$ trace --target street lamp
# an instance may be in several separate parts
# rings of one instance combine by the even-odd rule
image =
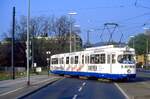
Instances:
[[[143,27],[145,28],[143,28],[145,31],[145,35],[149,36],[150,38],[150,28]],[[147,37],[146,43],[146,47],[147,45],[146,50],[147,55],[149,52],[149,39]]]
[[[47,57],[47,67],[48,75],[49,77],[49,73],[50,63],[51,61],[50,56],[51,52],[50,51],[46,51]]]
[[[87,29],[87,47],[88,47],[92,46],[90,44],[90,36],[89,38],[90,32],[91,32],[95,31],[93,29],[89,29],[88,31]]]
[[[76,32],[74,35],[74,51],[76,51]],[[77,24],[75,25],[74,26],[75,29],[80,28],[80,25]]]
[[[130,36],[130,37],[132,40],[132,47],[135,48],[135,45],[134,36]]]
[[[146,63],[145,61],[146,65],[148,64],[148,60],[149,48],[149,39],[148,39],[150,36],[150,28],[143,27],[145,28],[143,28],[145,31],[145,35],[149,36],[146,41]]]
[[[71,12],[67,14],[70,16],[70,54],[72,51],[72,43],[71,45],[72,41],[71,42],[72,34],[71,36],[72,29],[72,19],[71,21],[72,15],[76,15],[78,13],[74,12]]]

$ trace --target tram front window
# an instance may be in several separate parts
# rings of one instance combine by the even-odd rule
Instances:
[[[118,62],[124,64],[134,64],[135,62],[134,55],[130,54],[126,54],[124,55],[119,55],[118,58]]]

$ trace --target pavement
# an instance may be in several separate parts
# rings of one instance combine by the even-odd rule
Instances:
[[[127,99],[150,99],[150,73],[144,72],[137,72],[137,76],[136,80],[125,82],[119,82],[115,83],[119,86],[117,87],[120,87],[122,92],[126,95],[127,95]]]
[[[56,81],[60,79],[61,79],[61,77],[53,75],[37,75],[35,76],[31,76],[30,79],[30,86],[27,85],[26,77],[20,78],[18,78],[14,80],[8,80],[0,81],[0,99],[15,99],[19,98],[18,99],[26,96],[41,89],[42,88],[46,87],[47,85]]]
[[[26,82],[26,78],[20,78],[13,80],[8,80],[0,81],[0,99],[26,99],[31,98],[29,99],[41,97],[45,96],[45,99],[48,99],[48,97],[52,97],[52,99],[59,99],[59,98],[63,99],[64,96],[64,98],[75,99],[82,99],[84,98],[82,97],[87,97],[83,99],[100,99],[98,98],[100,97],[103,99],[111,99],[112,97],[116,99],[124,99],[122,98],[131,99],[150,99],[150,73],[148,72],[137,72],[137,76],[136,80],[129,81],[125,82],[114,82],[108,83],[95,80],[89,80],[85,79],[71,78],[53,75],[47,76],[49,75],[43,75],[31,76],[31,82],[30,86],[27,86]],[[107,95],[109,92],[109,96]]]

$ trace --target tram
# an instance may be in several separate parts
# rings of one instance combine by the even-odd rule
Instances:
[[[65,75],[80,76],[92,77],[108,79],[116,80],[127,79],[134,79],[136,76],[135,54],[135,50],[132,48],[130,48],[127,46],[122,47],[113,45],[106,45],[108,46],[104,46],[87,48],[82,51],[67,53],[51,55],[50,73],[51,72],[55,74]]]

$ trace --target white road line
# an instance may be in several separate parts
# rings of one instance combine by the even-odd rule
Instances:
[[[0,95],[1,96],[3,96],[14,92],[24,88],[25,87],[21,87],[19,88],[14,90],[1,94]]]
[[[85,86],[86,83],[85,82],[81,85],[84,86]]]
[[[76,94],[75,94],[72,99],[76,99],[78,95]]]
[[[79,93],[82,89],[82,87],[81,87],[78,89]]]
[[[125,97],[127,99],[131,99],[129,97],[120,86],[116,83],[114,83],[115,85],[121,92]]]

